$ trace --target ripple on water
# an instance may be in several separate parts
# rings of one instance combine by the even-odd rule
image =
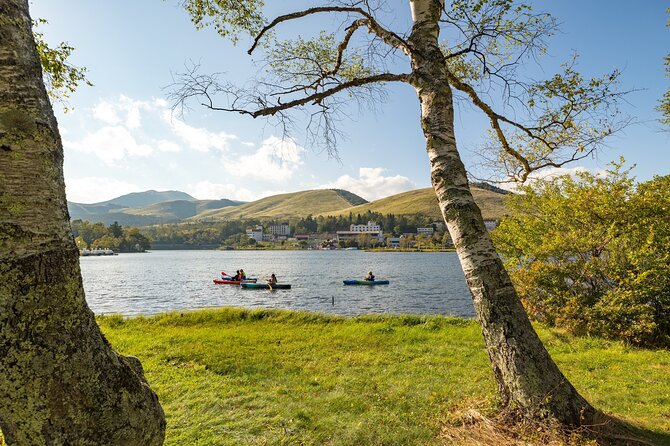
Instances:
[[[386,313],[441,314],[472,317],[474,312],[465,280],[455,253],[369,253],[361,251],[155,251],[143,254],[123,254],[107,257],[82,257],[80,261],[87,301],[92,310],[98,314],[120,313],[127,315],[152,314],[166,311],[225,306],[238,306],[256,308],[279,308],[345,315],[356,315],[370,313]],[[262,279],[274,272],[282,283],[292,283],[292,290],[248,290],[229,285],[214,285],[212,280],[219,277],[221,271],[233,272],[241,267],[250,275]],[[371,269],[377,277],[390,280],[390,285],[368,286],[343,286],[342,279],[363,277]]]

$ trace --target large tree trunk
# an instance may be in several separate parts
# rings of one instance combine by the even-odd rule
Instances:
[[[32,34],[27,0],[0,0],[0,427],[8,444],[31,445],[64,444],[159,445],[163,442],[165,427],[164,414],[156,396],[145,382],[139,360],[117,355],[102,335],[85,301],[76,248],[70,232],[62,172],[63,152],[55,118],[42,81],[42,74]]]
[[[473,300],[500,393],[504,403],[532,417],[553,417],[563,424],[575,426],[591,422],[596,412],[562,374],[546,350],[533,328],[486,230],[481,213],[470,192],[465,168],[458,153],[454,133],[454,114],[452,92],[445,73],[446,67],[445,58],[438,45],[439,30],[438,19],[441,14],[440,2],[433,0],[411,0],[414,24],[410,40],[414,53],[412,63],[415,87],[421,104],[421,120],[431,166],[432,182],[447,226],[457,251]]]

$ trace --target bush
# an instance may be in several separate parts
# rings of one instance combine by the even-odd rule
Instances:
[[[656,178],[651,181],[637,185],[620,163],[605,175],[579,173],[576,179],[566,176],[536,182],[508,200],[510,214],[493,233],[494,240],[531,318],[556,326],[564,327],[576,334],[589,334],[621,339],[636,345],[670,347],[670,176]]]

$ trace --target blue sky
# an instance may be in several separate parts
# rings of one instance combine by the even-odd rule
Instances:
[[[308,146],[303,133],[297,130],[294,141],[281,141],[281,132],[264,121],[194,107],[183,116],[171,114],[165,88],[189,60],[202,64],[202,72],[224,72],[227,78],[242,84],[258,70],[246,54],[248,39],[242,38],[237,48],[218,36],[212,29],[196,30],[175,0],[31,0],[31,15],[50,20],[42,29],[49,42],[67,41],[76,48],[72,63],[88,68],[93,87],[82,87],[69,102],[75,111],[65,114],[56,107],[65,149],[65,171],[68,199],[84,203],[100,201],[132,191],[180,189],[198,198],[227,198],[250,200],[276,193],[326,187],[345,188],[370,200],[431,184],[428,163],[419,122],[419,108],[415,93],[409,86],[390,86],[387,101],[372,110],[351,108],[350,119],[342,122],[340,129],[348,136],[339,143],[339,161]],[[619,67],[624,89],[640,89],[629,95],[623,110],[638,122],[613,137],[597,158],[583,161],[576,166],[596,170],[622,155],[637,166],[633,173],[641,180],[670,173],[670,132],[662,130],[655,107],[670,82],[664,75],[663,58],[670,50],[670,29],[666,27],[668,5],[658,1],[554,0],[535,3],[536,9],[550,11],[561,24],[561,32],[549,41],[549,56],[528,67],[529,72],[549,76],[576,51],[579,55],[579,69],[587,76],[599,75]],[[487,130],[486,119],[468,108],[457,110],[457,138],[466,166],[474,167],[478,160],[475,154]],[[389,0],[393,11],[386,21],[399,32],[406,32],[409,16],[407,0]],[[288,33],[308,33],[336,23],[326,19],[284,29]],[[284,13],[313,2],[287,0],[273,3],[270,12]]]

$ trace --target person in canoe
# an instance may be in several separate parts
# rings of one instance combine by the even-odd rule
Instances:
[[[240,269],[239,272],[239,279],[237,280],[245,280],[247,276],[246,277],[246,273],[242,270],[244,269]]]
[[[267,283],[271,286],[273,286],[277,284],[277,279],[275,274],[273,272],[270,277],[267,281]]]
[[[375,277],[371,271],[367,274],[369,275],[363,280],[370,281],[374,281],[375,279]]]
[[[231,278],[232,281],[236,281],[240,280],[240,270],[237,270],[235,275]]]

